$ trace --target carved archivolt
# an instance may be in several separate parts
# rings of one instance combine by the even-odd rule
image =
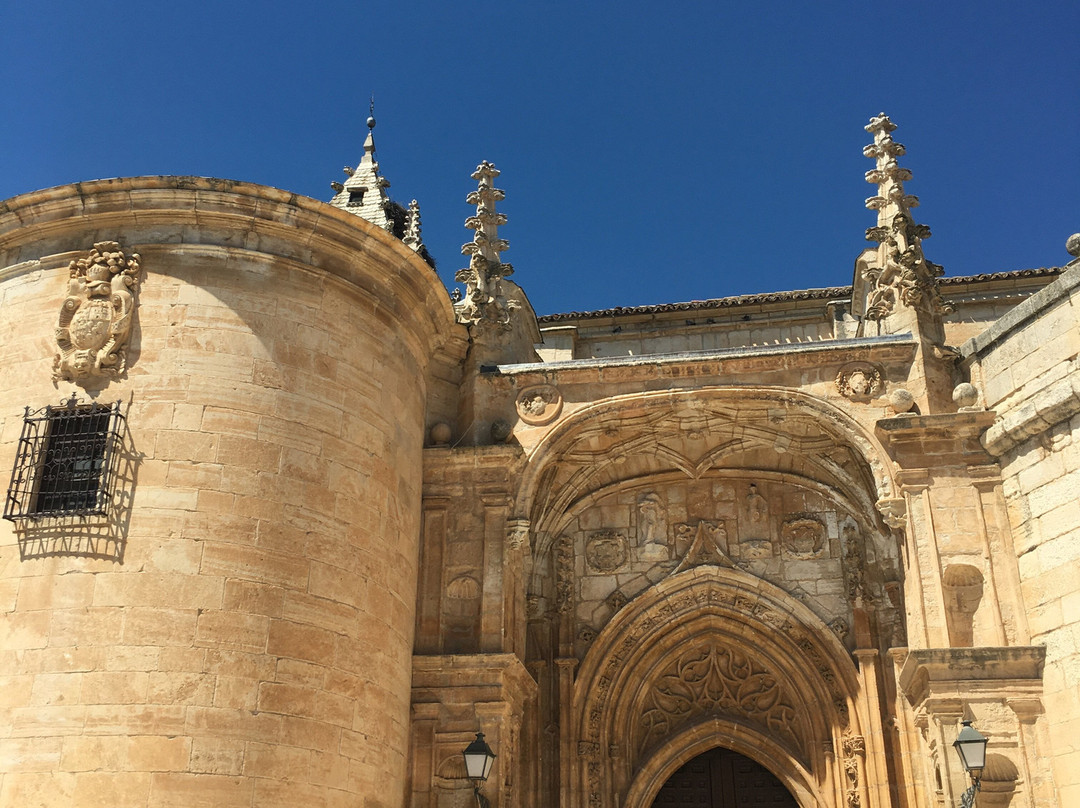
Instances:
[[[54,379],[72,381],[83,386],[118,376],[126,370],[126,350],[132,326],[135,306],[134,292],[138,284],[140,255],[136,254],[127,257],[118,242],[106,241],[95,244],[85,257],[72,261],[69,267],[70,277],[67,296],[62,306],[56,330],[58,352],[54,360]]]
[[[855,727],[847,705],[858,684],[852,661],[831,630],[809,610],[776,587],[739,570],[706,565],[667,578],[640,595],[615,614],[591,644],[574,687],[574,715],[580,716],[577,737],[584,750],[597,750],[597,756],[582,760],[579,771],[588,792],[598,805],[612,805],[611,761],[601,753],[613,743],[628,743],[625,757],[631,767],[651,757],[653,751],[704,721],[717,720],[772,743],[811,770],[824,763],[818,751],[834,730]]]
[[[638,719],[632,736],[639,754],[683,725],[703,715],[726,716],[755,725],[767,734],[781,740],[806,757],[807,733],[806,718],[796,708],[797,701],[780,679],[760,663],[739,650],[710,645],[681,653],[653,682],[645,699],[645,708]]]

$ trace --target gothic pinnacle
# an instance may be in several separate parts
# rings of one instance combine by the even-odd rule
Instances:
[[[879,319],[889,314],[898,302],[911,306],[928,305],[940,314],[947,310],[937,287],[936,278],[944,274],[941,267],[925,259],[920,242],[931,235],[929,227],[914,222],[911,212],[919,203],[918,198],[906,193],[903,184],[912,177],[911,171],[898,165],[897,158],[906,154],[906,148],[891,137],[897,127],[883,112],[871,119],[865,130],[873,135],[875,141],[863,149],[864,156],[875,160],[875,168],[865,174],[866,181],[878,186],[877,195],[866,199],[866,207],[877,212],[877,225],[866,230],[866,239],[879,243],[879,268],[872,270],[874,289],[868,301],[867,314],[871,319]]]
[[[470,256],[469,267],[459,270],[455,276],[455,280],[466,285],[465,297],[459,306],[459,316],[470,323],[491,320],[505,324],[509,317],[509,308],[501,293],[501,280],[513,273],[512,265],[501,262],[500,254],[508,248],[508,242],[498,236],[498,227],[507,222],[507,216],[496,211],[496,203],[505,199],[505,193],[493,186],[493,180],[501,174],[490,162],[484,160],[470,176],[479,183],[477,189],[466,196],[467,203],[477,206],[476,214],[466,219],[465,227],[474,231],[473,240],[462,246],[462,254]]]

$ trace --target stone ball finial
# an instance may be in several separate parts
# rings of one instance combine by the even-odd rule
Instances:
[[[437,445],[444,445],[448,444],[452,436],[452,431],[450,426],[444,422],[437,422],[430,428],[429,437],[432,444]]]
[[[905,413],[911,410],[914,405],[914,396],[907,390],[903,388],[896,388],[891,393],[888,400],[891,407],[897,414]]]
[[[373,130],[376,124],[376,120],[373,116],[369,116],[366,122],[369,130]]]
[[[1074,233],[1066,240],[1066,249],[1069,254],[1075,257],[1080,257],[1080,233]]]
[[[490,431],[492,441],[496,443],[503,443],[510,437],[512,430],[511,424],[507,421],[503,419],[497,419],[491,424]]]
[[[978,389],[971,383],[965,382],[958,385],[954,388],[952,396],[953,400],[961,410],[968,410],[974,408],[979,396]]]

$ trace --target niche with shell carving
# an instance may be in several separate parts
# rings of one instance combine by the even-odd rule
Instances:
[[[947,628],[951,647],[970,647],[974,645],[974,617],[983,596],[983,575],[976,567],[966,564],[952,564],[945,568],[943,576],[943,587]]]
[[[470,575],[460,575],[449,582],[446,591],[445,623],[446,653],[471,653],[476,651],[479,625],[482,589],[478,580]]]

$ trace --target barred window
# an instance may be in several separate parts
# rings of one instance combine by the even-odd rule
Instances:
[[[107,512],[115,450],[119,446],[122,417],[118,404],[78,404],[74,398],[61,407],[48,406],[35,412],[27,408],[3,515],[8,520],[33,519],[69,515],[101,515]]]

